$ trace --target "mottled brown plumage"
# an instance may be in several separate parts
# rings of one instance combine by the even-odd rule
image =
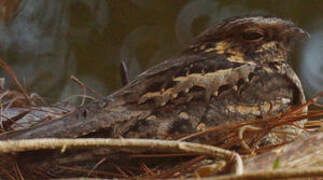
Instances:
[[[227,19],[208,29],[195,39],[193,44],[173,58],[151,68],[144,72],[124,87],[104,99],[86,105],[67,117],[44,123],[26,130],[16,132],[0,138],[4,139],[42,138],[47,137],[80,137],[104,129],[104,137],[130,137],[163,138],[167,135],[197,132],[202,127],[207,127],[230,122],[260,118],[285,111],[289,108],[304,103],[305,99],[301,84],[298,78],[287,62],[288,52],[294,41],[309,36],[292,22],[273,17],[258,17],[238,17]]]

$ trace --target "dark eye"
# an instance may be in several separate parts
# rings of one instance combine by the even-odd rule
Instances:
[[[264,35],[262,31],[258,30],[247,30],[242,33],[242,37],[244,40],[251,41],[258,41],[263,39],[264,37]]]

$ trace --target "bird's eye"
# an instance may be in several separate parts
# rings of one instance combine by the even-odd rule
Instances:
[[[264,37],[264,35],[262,31],[258,30],[247,30],[242,33],[242,37],[244,40],[251,41],[259,41],[263,39]]]

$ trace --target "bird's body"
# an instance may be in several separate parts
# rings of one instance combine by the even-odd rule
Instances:
[[[203,32],[192,45],[173,58],[151,68],[141,74],[126,86],[105,98],[82,107],[72,114],[63,118],[43,123],[26,130],[12,133],[1,137],[3,139],[16,139],[54,137],[79,137],[104,129],[105,137],[133,137],[162,138],[168,135],[192,133],[197,131],[204,127],[208,127],[225,123],[260,118],[286,111],[290,108],[305,102],[304,94],[299,79],[286,61],[289,49],[294,40],[307,35],[306,33],[291,22],[272,17],[260,17],[238,17],[225,20]]]

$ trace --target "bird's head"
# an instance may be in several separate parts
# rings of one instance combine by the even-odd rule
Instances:
[[[252,16],[247,17],[234,17],[223,21],[205,30],[202,34],[198,36],[193,46],[191,46],[195,52],[224,54],[224,55],[228,56],[229,60],[237,62],[248,61],[257,61],[260,63],[284,61],[286,58],[288,52],[297,40],[309,38],[309,34],[294,24],[293,22],[274,17]]]

